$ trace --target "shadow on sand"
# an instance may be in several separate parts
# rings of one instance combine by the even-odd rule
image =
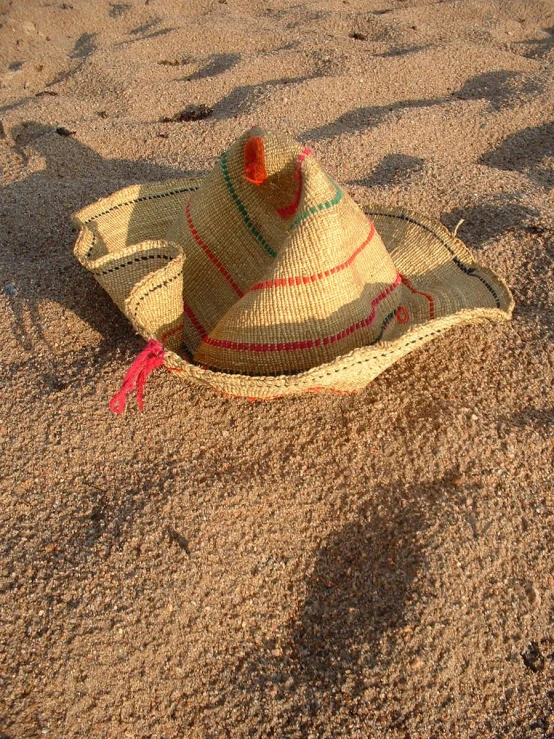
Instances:
[[[490,167],[510,171],[516,171],[524,174],[536,184],[548,190],[554,188],[554,173],[550,161],[554,155],[554,123],[547,123],[540,126],[523,129],[507,137],[497,149],[482,156],[480,162]]]
[[[423,159],[400,153],[393,153],[385,156],[368,176],[355,180],[350,181],[349,183],[369,188],[376,187],[396,186],[409,179],[413,175],[421,172],[424,167],[425,163]]]
[[[3,375],[2,384],[11,384],[20,370],[32,363],[39,392],[50,393],[62,390],[85,370],[96,371],[112,360],[119,347],[129,347],[130,355],[142,345],[133,335],[130,325],[90,274],[86,272],[72,254],[77,231],[72,222],[72,215],[82,207],[125,186],[142,182],[165,180],[182,176],[184,171],[142,161],[104,158],[72,136],[60,136],[54,127],[28,120],[11,130],[5,143],[24,164],[37,155],[44,159],[44,168],[6,186],[3,191],[0,224],[0,242],[4,247],[0,255],[0,271],[3,277],[0,287],[6,294],[11,315],[10,329],[17,343],[32,356],[12,364]],[[48,342],[41,317],[41,305],[54,301],[72,312],[101,336],[99,343],[60,355]]]
[[[440,518],[440,504],[448,494],[452,477],[447,477],[432,484],[410,489],[400,483],[388,489],[376,491],[371,501],[359,510],[357,518],[332,535],[317,552],[311,574],[307,580],[304,599],[282,639],[266,644],[264,650],[252,654],[242,667],[236,683],[243,697],[259,712],[260,725],[271,726],[272,736],[305,736],[325,727],[325,716],[358,715],[366,692],[378,673],[393,660],[396,645],[409,621],[409,612],[413,599],[414,585],[425,566],[425,553]],[[275,703],[281,704],[282,710],[275,713]]]
[[[486,100],[492,110],[499,110],[505,107],[512,107],[521,103],[522,99],[537,96],[545,86],[538,78],[531,75],[504,70],[479,75],[466,81],[462,87],[448,96],[429,99],[414,99],[399,101],[388,105],[363,107],[348,111],[333,121],[320,127],[307,131],[303,134],[305,139],[310,140],[328,139],[343,134],[361,133],[382,123],[390,114],[412,109],[421,109],[452,102],[456,100]]]

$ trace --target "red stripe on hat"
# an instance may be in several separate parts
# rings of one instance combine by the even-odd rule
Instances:
[[[404,276],[402,276],[402,281],[411,292],[415,294],[419,294],[425,297],[429,302],[429,309],[430,317],[432,320],[435,316],[434,300],[432,296],[425,292],[418,290],[412,286],[409,280]]]
[[[189,229],[196,242],[207,256],[217,268],[239,297],[243,297],[243,293],[237,285],[227,270],[220,261],[210,249],[200,236],[194,225],[190,212],[190,198],[186,205],[186,216]]]
[[[330,276],[351,266],[359,254],[365,249],[372,239],[375,234],[375,228],[374,224],[370,222],[370,231],[366,239],[351,255],[346,261],[320,273],[309,275],[280,278],[257,283],[251,287],[249,291],[273,288],[276,287],[293,286],[307,284]]]
[[[375,298],[371,302],[372,309],[368,316],[333,335],[313,340],[311,339],[301,341],[270,343],[257,343],[237,342],[205,336],[202,342],[213,347],[241,351],[258,352],[262,353],[280,351],[290,351],[310,349],[321,346],[326,346],[341,340],[355,332],[370,325],[375,318],[377,305],[389,295],[402,283],[402,276],[398,272],[395,280]]]
[[[190,307],[187,303],[183,304],[184,311],[187,316],[198,333],[202,339],[207,338],[207,333]]]
[[[163,334],[161,338],[161,343],[165,342],[168,338],[176,334],[184,328],[184,324],[182,322],[181,324]]]

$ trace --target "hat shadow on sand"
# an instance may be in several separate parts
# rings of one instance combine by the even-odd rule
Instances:
[[[425,552],[432,547],[433,531],[440,530],[440,510],[451,484],[452,475],[448,475],[437,482],[408,489],[401,481],[384,490],[376,490],[370,501],[363,504],[354,519],[328,538],[316,554],[312,570],[306,582],[304,599],[297,612],[293,614],[283,637],[265,644],[263,649],[253,652],[241,667],[236,683],[240,700],[254,702],[261,714],[259,721],[285,736],[287,731],[301,730],[304,735],[324,727],[327,715],[348,717],[349,707],[357,715],[363,702],[371,710],[371,690],[380,679],[382,673],[393,661],[399,639],[409,638],[410,610],[421,595],[420,576],[425,567]],[[275,703],[283,707],[277,713]]]
[[[203,174],[140,161],[105,158],[73,136],[59,135],[54,127],[35,121],[27,121],[11,129],[6,142],[25,167],[36,154],[44,158],[44,168],[9,184],[3,189],[0,238],[5,247],[1,259],[4,278],[0,287],[6,294],[11,315],[11,333],[23,349],[33,354],[34,369],[42,392],[56,392],[62,390],[87,368],[95,372],[112,361],[121,346],[129,346],[129,357],[141,346],[138,336],[133,346],[130,324],[111,302],[103,290],[79,264],[72,253],[78,230],[72,224],[72,215],[82,207],[121,188],[138,182],[161,181],[182,176]],[[41,317],[41,306],[52,301],[70,311],[101,336],[98,343],[59,355],[48,341]],[[24,358],[10,366],[9,377],[15,377],[19,369],[27,366],[29,360]]]

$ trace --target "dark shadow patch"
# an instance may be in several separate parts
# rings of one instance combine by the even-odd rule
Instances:
[[[546,408],[537,408],[529,407],[521,411],[517,412],[508,417],[502,419],[507,423],[521,429],[525,429],[530,428],[536,431],[540,431],[544,433],[545,437],[549,437],[554,427],[554,407]]]
[[[158,64],[162,66],[169,67],[185,66],[189,64],[193,61],[193,57],[187,56],[178,59],[165,59],[158,61]]]
[[[422,558],[408,532],[421,531],[424,526],[423,521],[415,510],[410,507],[400,511],[388,511],[385,516],[375,510],[363,520],[349,524],[328,540],[317,555],[313,572],[307,583],[307,593],[298,622],[293,626],[291,647],[301,666],[302,681],[332,694],[338,689],[351,695],[359,695],[363,688],[359,678],[348,680],[345,669],[347,665],[365,663],[373,667],[379,655],[379,640],[384,631],[397,628],[404,623],[404,610],[411,583],[422,564]]]
[[[186,78],[187,81],[197,80],[210,78],[221,74],[233,68],[241,59],[241,55],[237,53],[233,53],[229,54],[216,54],[211,56],[209,62],[203,67]]]
[[[302,46],[302,42],[298,40],[293,40],[284,44],[283,45],[273,49],[271,49],[265,52],[257,52],[261,55],[266,55],[268,54],[273,55],[280,51],[288,51],[292,50],[297,49]]]
[[[538,212],[522,205],[508,197],[509,198],[499,198],[491,202],[480,203],[474,206],[457,208],[442,215],[441,220],[452,232],[462,218],[464,222],[460,225],[457,235],[472,248],[479,248],[483,243],[509,232],[514,232],[531,229],[539,215]]]
[[[80,64],[73,68],[57,73],[53,79],[46,83],[45,87],[48,88],[55,85],[65,81],[73,76],[80,68],[82,64]]]
[[[554,187],[554,172],[549,161],[554,155],[554,123],[547,123],[540,126],[521,130],[506,138],[498,148],[493,151],[482,156],[480,160],[481,164],[503,170],[521,172],[538,184],[549,189]]]
[[[175,28],[168,27],[161,29],[145,35],[139,38],[131,40],[131,42],[136,41],[140,41],[147,40],[164,36],[176,30]]]
[[[531,641],[521,655],[525,667],[533,672],[542,672],[545,667],[546,660],[540,649],[537,641]]]
[[[440,503],[451,486],[450,477],[433,484],[408,490],[401,483],[388,489],[375,491],[371,502],[360,509],[358,518],[332,535],[317,552],[312,572],[307,581],[305,597],[282,639],[266,643],[263,649],[247,658],[236,680],[241,702],[253,701],[260,725],[271,726],[270,736],[323,736],[331,714],[335,722],[335,730],[341,729],[348,736],[348,713],[356,711],[367,689],[379,681],[378,673],[394,660],[395,647],[408,621],[414,584],[424,567],[430,535],[425,533],[435,525]],[[279,702],[283,709],[277,715],[270,707]]]
[[[73,49],[68,55],[69,59],[78,60],[68,69],[60,72],[44,86],[47,88],[56,85],[74,76],[83,66],[87,58],[95,52],[97,48],[95,40],[96,34],[85,33],[80,36],[75,43]]]
[[[527,58],[540,60],[546,58],[552,51],[554,47],[554,26],[543,30],[549,35],[545,38],[544,38],[519,42],[512,44],[510,48],[523,56]]]
[[[85,59],[93,53],[97,47],[95,40],[96,38],[96,34],[84,33],[77,40],[74,45],[73,49],[68,56],[73,59]]]
[[[158,25],[161,19],[157,18],[150,22],[136,28],[129,32],[129,35],[133,35],[135,37],[123,41],[116,44],[116,46],[125,46],[125,45],[155,38],[162,37],[176,30],[174,27],[167,27],[156,30],[149,33],[144,32]]]
[[[354,184],[370,188],[377,186],[384,187],[390,185],[397,185],[408,179],[414,174],[421,171],[424,166],[424,160],[403,154],[389,154],[383,158],[371,174],[366,177],[356,180],[350,181],[350,184]]]
[[[361,133],[370,128],[378,126],[392,113],[409,109],[428,107],[443,101],[423,100],[407,100],[385,106],[370,106],[348,111],[340,116],[336,120],[317,128],[306,131],[303,135],[304,140],[319,140],[333,138],[342,134]]]
[[[544,91],[544,83],[535,76],[518,72],[501,70],[493,72],[488,72],[468,80],[458,92],[451,95],[461,100],[487,100],[493,110],[499,110],[506,107],[512,107],[515,103],[520,103],[526,98],[531,98]]]
[[[49,90],[43,90],[36,93],[35,92],[35,97],[50,96],[57,96],[59,93],[55,91]]]
[[[375,57],[387,58],[392,57],[399,57],[404,56],[422,51],[430,47],[427,45],[421,45],[417,46],[399,47],[392,48],[384,52],[378,54],[374,54]]]
[[[67,137],[70,136],[74,135],[77,131],[72,131],[62,126],[57,126],[55,130],[58,135]]]
[[[203,104],[193,104],[186,107],[186,108],[171,116],[165,116],[160,119],[160,122],[164,123],[183,122],[187,122],[201,120],[205,119],[213,115],[213,109]]]
[[[187,539],[182,534],[177,531],[171,526],[167,525],[166,527],[166,531],[169,541],[176,544],[188,555],[190,555],[189,543]]]
[[[25,121],[19,125],[13,127],[10,132],[10,136],[13,143],[13,149],[25,165],[28,161],[26,148],[32,145],[48,132],[55,133],[56,126],[49,126],[33,121]]]
[[[288,85],[298,84],[314,78],[319,75],[308,75],[303,77],[283,78],[270,80],[257,84],[239,86],[233,89],[232,91],[213,106],[214,115],[219,118],[229,118],[240,113],[246,113],[254,111],[258,106],[263,95],[270,89],[274,87],[280,87]]]
[[[13,102],[0,107],[0,114],[22,107],[28,103],[29,101],[34,100],[34,96],[28,96]]]
[[[290,8],[284,9],[265,8],[262,14],[265,17],[270,18],[274,20],[282,20],[290,12]]]
[[[128,3],[116,3],[110,5],[109,16],[113,18],[116,18],[121,16],[128,12],[132,7],[132,5]]]
[[[470,79],[460,89],[449,96],[430,99],[419,99],[399,101],[389,105],[364,107],[349,111],[340,116],[336,120],[317,128],[306,131],[303,135],[306,140],[318,140],[331,138],[343,134],[360,133],[383,122],[390,114],[401,113],[410,109],[420,109],[449,103],[456,99],[465,100],[486,100],[494,111],[506,107],[520,104],[523,98],[535,96],[544,90],[544,83],[531,75],[501,70],[503,71],[486,73]]]
[[[160,17],[156,17],[145,23],[129,31],[129,35],[142,35],[159,25],[162,19]]]

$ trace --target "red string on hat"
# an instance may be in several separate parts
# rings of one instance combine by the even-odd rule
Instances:
[[[136,399],[139,410],[143,411],[143,398],[145,382],[149,374],[155,369],[163,365],[165,353],[163,345],[154,339],[150,339],[143,351],[137,356],[129,368],[124,378],[121,388],[111,399],[109,405],[111,411],[117,414],[122,414],[125,408],[127,395],[136,389]]]

